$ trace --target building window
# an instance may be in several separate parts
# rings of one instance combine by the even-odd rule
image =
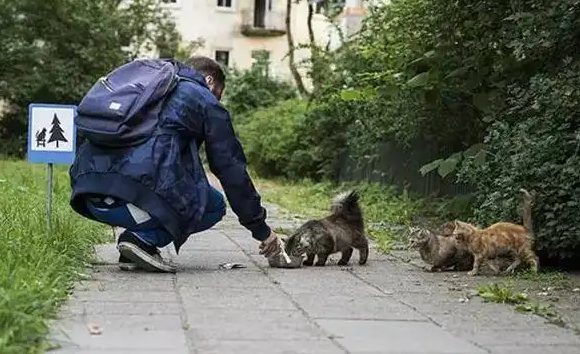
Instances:
[[[269,76],[270,68],[270,52],[266,50],[252,50],[251,55],[254,60],[252,64],[252,68],[257,69],[262,71],[262,75]]]
[[[319,14],[323,13],[324,7],[324,0],[319,0],[317,1],[316,2],[315,9],[315,13],[318,14]]]
[[[267,50],[252,50],[251,55],[251,57],[257,61],[261,61],[259,60],[265,61],[269,60],[270,56],[270,52]]]
[[[229,66],[229,58],[230,52],[226,50],[216,50],[215,53],[215,60],[225,66]]]
[[[169,3],[176,4],[177,2],[177,0],[162,0],[163,3]]]
[[[217,6],[219,7],[232,8],[232,4],[233,0],[217,0]]]

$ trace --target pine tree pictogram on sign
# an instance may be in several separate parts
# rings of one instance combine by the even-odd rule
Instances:
[[[64,135],[64,131],[61,127],[60,124],[61,124],[55,112],[52,122],[52,127],[50,131],[50,135],[49,139],[47,143],[56,142],[56,146],[58,149],[59,145],[59,141],[65,142],[69,142],[68,141]]]

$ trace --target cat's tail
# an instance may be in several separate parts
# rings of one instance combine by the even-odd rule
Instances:
[[[363,222],[362,211],[359,204],[359,194],[355,189],[350,191],[344,192],[336,195],[331,204],[331,211],[335,217],[343,219],[350,223],[358,224],[362,226]]]
[[[533,238],[534,235],[533,228],[532,213],[533,199],[533,195],[525,189],[521,188],[519,191],[523,193],[523,225]]]

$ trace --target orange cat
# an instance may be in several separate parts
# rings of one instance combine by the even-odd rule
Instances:
[[[498,222],[484,229],[480,229],[470,224],[456,220],[453,235],[457,240],[459,245],[463,247],[473,254],[474,258],[473,269],[467,274],[474,275],[479,274],[480,267],[484,262],[489,264],[489,260],[501,256],[509,254],[513,256],[514,260],[505,270],[504,273],[509,273],[514,271],[522,262],[529,264],[534,272],[538,272],[538,258],[532,248],[533,235],[531,209],[532,207],[532,197],[529,192],[524,189],[519,190],[524,194],[523,201],[523,226],[508,222]],[[499,273],[499,269],[492,267],[496,274]]]

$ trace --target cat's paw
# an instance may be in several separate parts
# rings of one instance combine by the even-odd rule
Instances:
[[[475,276],[479,274],[477,271],[472,270],[467,273],[469,276]]]

